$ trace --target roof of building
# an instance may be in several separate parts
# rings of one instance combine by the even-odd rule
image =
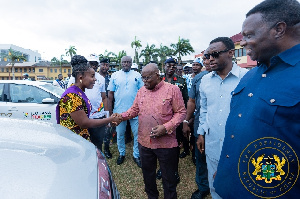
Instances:
[[[241,41],[243,37],[241,33],[241,32],[237,34],[232,36],[233,37],[230,37],[234,43],[239,42]]]

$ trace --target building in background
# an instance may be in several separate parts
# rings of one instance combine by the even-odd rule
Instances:
[[[16,80],[22,80],[23,78],[23,73],[28,73],[29,77],[29,78],[39,80],[53,80],[58,78],[58,74],[62,74],[64,78],[68,77],[68,73],[71,73],[71,65],[69,64],[65,64],[61,65],[62,71],[60,69],[60,65],[54,65],[50,62],[44,61],[36,63],[32,62],[15,63],[14,67],[15,71],[14,70]],[[12,68],[11,63],[6,62],[4,61],[0,61],[0,80],[10,80],[12,77]]]
[[[0,57],[0,61],[10,61],[7,57],[10,49],[14,50],[17,54],[25,56],[26,62],[31,62],[36,63],[40,61],[41,59],[41,54],[37,52],[39,51],[34,51],[29,49],[25,49],[12,44],[0,44],[0,51],[1,55]]]

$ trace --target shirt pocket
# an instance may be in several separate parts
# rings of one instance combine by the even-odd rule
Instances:
[[[263,122],[274,127],[285,127],[293,123],[292,121],[298,120],[299,123],[300,121],[299,115],[300,107],[300,98],[295,96],[289,95],[286,93],[280,93],[272,94],[268,93],[270,94],[266,94],[259,97],[259,101],[256,113],[256,117]]]
[[[239,101],[239,99],[241,95],[240,95],[242,91],[243,91],[245,87],[243,86],[244,87],[240,86],[240,87],[238,86],[235,90],[231,92],[232,98],[231,97],[230,107],[232,108],[236,106],[238,101]]]
[[[159,102],[158,108],[158,112],[163,116],[171,115],[173,111],[172,108],[172,99],[170,98],[164,98],[166,99],[161,99],[163,100]]]

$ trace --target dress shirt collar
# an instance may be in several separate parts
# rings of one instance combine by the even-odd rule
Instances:
[[[156,91],[161,88],[164,84],[164,83],[163,79],[161,82],[156,85],[154,89],[150,90],[152,92]]]
[[[234,62],[232,62],[233,65],[231,71],[227,74],[226,78],[227,77],[231,74],[237,77],[239,77],[239,66]],[[211,77],[218,76],[219,76],[216,71],[211,71],[213,72],[209,73]]]
[[[293,47],[280,53],[280,54],[273,56],[270,60],[270,66],[271,66],[278,63],[279,62],[284,62],[292,66],[296,65],[299,61],[300,53],[300,44],[298,44]],[[263,67],[264,65],[267,69],[268,68],[265,63],[261,62],[258,62],[257,65],[259,67]]]

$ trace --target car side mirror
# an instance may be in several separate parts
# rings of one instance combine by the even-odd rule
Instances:
[[[42,103],[45,104],[54,104],[54,99],[50,98],[46,98],[42,100]]]

